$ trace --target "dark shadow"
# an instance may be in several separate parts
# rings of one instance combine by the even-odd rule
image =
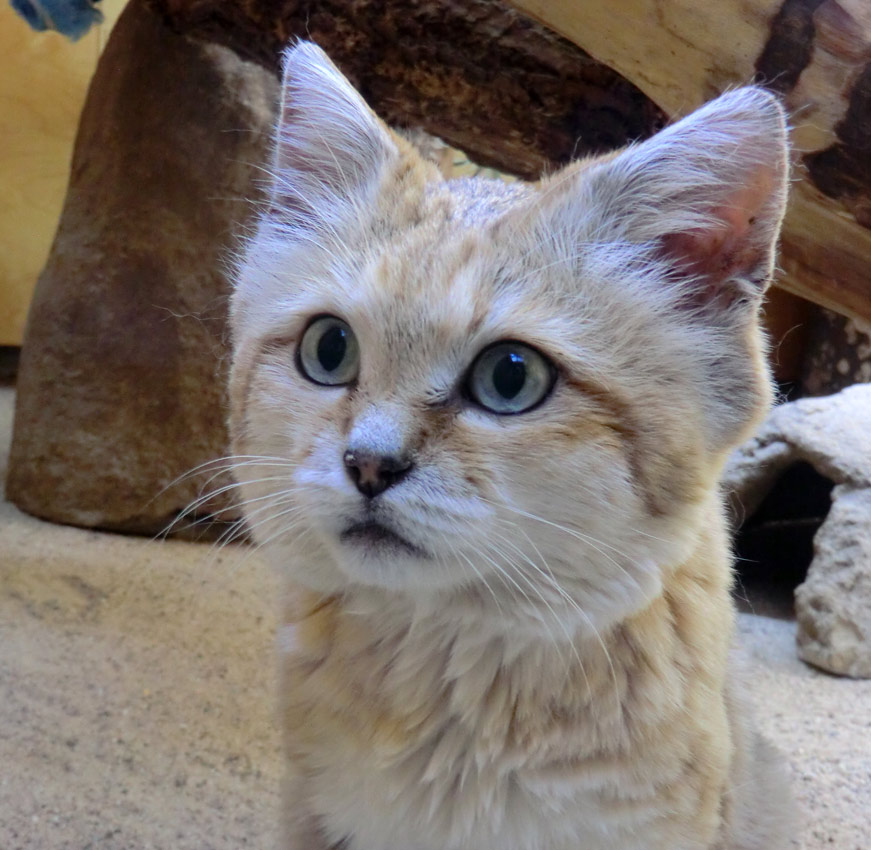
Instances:
[[[0,346],[0,386],[7,385],[13,385],[17,375],[20,356],[20,348],[13,346]]]
[[[735,535],[736,571],[735,597],[739,610],[786,619],[794,618],[794,590],[804,579],[813,556],[813,537],[830,510],[833,482],[821,475],[807,462],[798,462],[789,467],[780,477],[754,513],[747,518]]]

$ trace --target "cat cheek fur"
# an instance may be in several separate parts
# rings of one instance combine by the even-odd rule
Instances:
[[[233,305],[232,435],[242,493],[254,535],[289,580],[284,614],[282,714],[288,762],[283,850],[781,850],[787,804],[777,765],[752,729],[730,657],[733,614],[728,536],[717,481],[725,455],[763,415],[772,395],[756,313],[771,271],[785,201],[787,152],[783,113],[772,96],[755,88],[731,91],[652,139],[614,154],[577,163],[534,185],[445,180],[380,122],[318,47],[303,43],[288,51],[270,207],[241,259]],[[551,357],[560,373],[551,398],[531,413],[500,418],[481,410],[461,392],[463,377],[482,348],[501,339],[519,339]],[[356,385],[318,388],[297,373],[292,356],[302,326],[319,312],[346,320],[360,341],[361,369]],[[393,430],[416,463],[404,480],[368,503],[355,489],[341,461],[349,441]],[[367,505],[438,555],[430,561],[337,542],[344,516],[367,511]]]

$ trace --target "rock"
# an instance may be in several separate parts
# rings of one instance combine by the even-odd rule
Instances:
[[[723,481],[739,517],[752,515],[784,470],[799,462],[807,462],[820,474],[834,483],[831,509],[814,538],[814,554],[805,581],[795,591],[799,655],[808,662],[835,673],[857,677],[871,677],[871,384],[858,384],[829,397],[803,399],[775,408],[753,438],[734,452],[727,465]]]
[[[81,119],[63,213],[47,264],[38,282],[28,321],[18,380],[18,398],[7,486],[7,497],[25,511],[56,522],[134,532],[157,533],[198,495],[202,487],[218,488],[229,480],[221,475],[207,484],[210,473],[171,483],[196,466],[226,453],[225,376],[228,362],[225,314],[229,291],[228,268],[240,234],[252,212],[273,121],[278,85],[274,75],[225,49],[176,35],[138,0],[133,0],[118,21],[99,63]],[[231,504],[226,493],[206,501],[196,513],[207,516]]]
[[[832,507],[827,518],[815,536],[813,565],[806,581],[796,589],[797,637],[799,655],[808,662],[830,671],[855,677],[871,678],[871,488],[853,490],[842,485],[834,489]]]

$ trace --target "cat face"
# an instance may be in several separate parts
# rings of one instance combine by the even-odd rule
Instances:
[[[493,181],[446,181],[405,142],[388,132],[316,46],[301,44],[288,54],[271,208],[246,250],[233,305],[235,356],[232,384],[232,427],[236,453],[249,458],[237,470],[253,534],[297,583],[332,594],[360,586],[439,604],[459,601],[505,615],[518,627],[600,628],[640,608],[659,588],[661,575],[692,547],[710,504],[721,459],[767,406],[769,394],[755,318],[782,213],[786,167],[783,116],[771,97],[755,89],[735,92],[648,142],[613,157],[573,165],[537,185],[508,185]]]

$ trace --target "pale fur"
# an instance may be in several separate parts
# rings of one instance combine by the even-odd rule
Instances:
[[[233,304],[232,430],[244,503],[256,538],[287,579],[282,647],[284,727],[288,760],[284,850],[777,850],[787,798],[775,761],[747,723],[743,687],[729,671],[733,623],[729,545],[717,482],[725,454],[753,428],[771,401],[757,314],[785,201],[786,152],[783,114],[773,97],[756,88],[733,91],[653,139],[614,156],[576,163],[535,185],[448,180],[378,120],[319,49],[304,42],[288,52],[270,210],[245,251]],[[552,395],[524,415],[497,417],[463,398],[456,389],[479,351],[500,338],[522,340],[548,354],[560,369]],[[341,461],[347,446],[414,457],[412,473],[372,501],[381,519],[431,555],[427,558],[344,545],[337,535],[365,508]],[[353,387],[318,387],[299,374],[293,352],[307,322],[320,313],[347,320],[360,342],[361,372]]]

